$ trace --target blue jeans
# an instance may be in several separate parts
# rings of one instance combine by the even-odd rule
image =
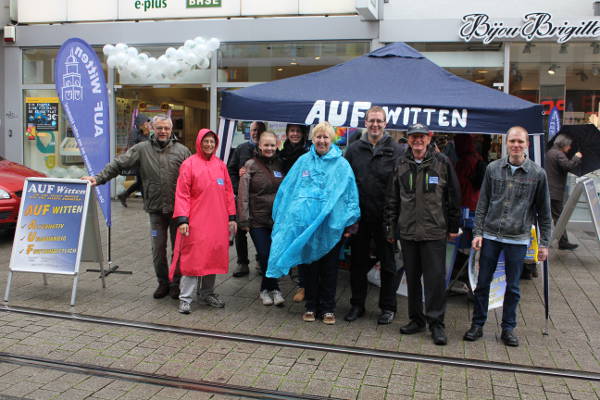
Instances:
[[[276,278],[266,278],[266,271],[268,267],[268,261],[270,253],[272,228],[250,228],[250,234],[258,255],[258,262],[261,268],[262,273],[261,290],[266,290],[270,291],[275,290],[279,290],[278,281]]]
[[[519,283],[523,267],[523,262],[527,249],[527,245],[508,244],[499,242],[494,240],[484,239],[480,255],[479,266],[479,272],[477,286],[474,292],[475,299],[472,324],[482,326],[486,323],[487,316],[490,286],[497,264],[500,252],[504,251],[506,277],[506,291],[504,296],[502,322],[501,325],[502,329],[512,329],[516,327],[516,312],[520,297],[520,292]]]

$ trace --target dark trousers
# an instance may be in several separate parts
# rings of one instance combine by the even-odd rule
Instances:
[[[337,281],[338,262],[341,245],[341,240],[332,250],[320,259],[310,264],[305,264],[305,305],[306,311],[310,311],[315,312],[319,315],[335,312],[335,301]]]
[[[241,229],[238,229],[235,238],[235,244],[237,256],[237,263],[242,264],[249,265],[248,253],[247,232]]]
[[[370,260],[370,244],[372,239],[375,244],[375,252],[381,266],[381,287],[379,293],[379,305],[380,309],[396,312],[397,308],[396,294],[400,281],[400,275],[396,270],[396,265],[394,257],[395,244],[391,244],[386,240],[381,223],[373,223],[360,221],[358,232],[352,237],[351,248],[351,305],[364,308],[368,289],[367,273],[372,268],[373,264]]]
[[[551,213],[555,226],[562,212],[563,208],[563,200],[559,200],[551,199]],[[559,246],[560,246],[569,242],[567,234],[566,228],[565,226],[565,230],[563,234],[559,239]]]
[[[445,282],[446,270],[445,265],[446,239],[426,241],[400,240],[404,264],[407,280],[408,304],[409,319],[423,326],[428,322],[430,327],[434,325],[444,326],[444,317],[446,305],[446,286]],[[423,306],[421,276],[423,280],[423,284],[425,295],[425,313],[423,313]]]
[[[156,274],[159,284],[169,284],[169,264],[167,261],[167,239],[170,234],[171,247],[173,251],[177,228],[172,217],[172,213],[167,214],[159,213],[149,213],[151,230],[151,235],[153,262]],[[179,286],[180,276],[179,271],[177,271],[172,282],[170,284],[177,287]]]
[[[276,278],[270,278],[266,277],[266,273],[268,266],[268,262],[271,244],[271,237],[272,229],[268,228],[250,228],[250,234],[258,255],[258,260],[262,273],[261,290],[279,290],[278,281]]]
[[[477,286],[474,292],[474,308],[472,322],[475,325],[482,326],[486,323],[488,309],[490,286],[497,265],[500,252],[504,251],[506,278],[506,291],[504,296],[502,320],[501,325],[502,329],[512,329],[516,327],[516,312],[520,297],[520,289],[519,285],[523,267],[523,262],[527,249],[528,245],[506,244],[493,240],[483,239],[483,244],[480,252],[479,265],[479,272]]]

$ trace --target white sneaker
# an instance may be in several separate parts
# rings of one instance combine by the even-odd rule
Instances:
[[[266,290],[262,290],[259,296],[261,300],[263,305],[268,306],[274,305],[273,304],[273,300],[270,296],[268,291]]]
[[[274,290],[270,293],[273,298],[273,304],[280,307],[284,305],[285,300],[280,291],[281,290]]]
[[[184,301],[180,301],[178,311],[183,314],[189,314],[191,311],[191,307],[190,303]]]

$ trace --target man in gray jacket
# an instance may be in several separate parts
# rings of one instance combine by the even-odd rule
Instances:
[[[501,340],[508,346],[519,346],[518,338],[513,331],[516,326],[516,313],[520,295],[519,281],[523,267],[523,263],[530,240],[531,226],[538,221],[540,230],[538,260],[543,261],[547,258],[549,241],[551,236],[551,225],[550,200],[545,170],[526,157],[528,146],[528,133],[524,128],[517,126],[509,129],[507,135],[508,156],[490,163],[487,167],[481,188],[475,216],[472,246],[475,250],[480,250],[478,282],[474,293],[474,307],[471,328],[463,335],[465,341],[475,341],[483,335],[483,327],[487,318],[490,287],[497,264],[500,252],[504,250],[506,279],[506,288],[503,305]]]
[[[125,153],[119,155],[94,177],[83,177],[94,185],[104,184],[119,175],[123,169],[138,168],[143,183],[144,207],[150,218],[153,260],[155,271],[158,281],[158,287],[153,294],[154,298],[162,298],[169,294],[172,298],[177,299],[179,295],[179,282],[180,276],[176,275],[173,282],[169,283],[168,273],[169,265],[167,261],[167,237],[170,233],[172,249],[175,241],[176,227],[172,218],[174,207],[176,187],[180,164],[192,154],[185,145],[178,142],[176,137],[172,133],[172,120],[166,115],[156,115],[152,120],[152,126],[155,133],[150,140],[136,144]]]
[[[571,171],[581,164],[582,156],[581,152],[576,152],[570,161],[566,155],[571,149],[572,140],[567,135],[559,134],[556,138],[552,147],[546,154],[545,161],[545,169],[547,174],[550,194],[551,208],[552,218],[556,224],[562,212],[567,177],[567,173]],[[559,249],[564,250],[575,250],[579,245],[569,242],[566,230],[559,240]]]

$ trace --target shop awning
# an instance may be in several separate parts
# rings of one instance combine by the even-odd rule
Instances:
[[[538,105],[458,77],[438,66],[404,43],[393,43],[368,54],[321,71],[225,92],[223,96],[221,115],[226,120],[259,120],[314,124],[326,120],[336,126],[364,127],[364,112],[372,105],[380,105],[388,110],[388,128],[404,130],[410,125],[417,122],[427,124],[433,131],[459,133],[504,133],[510,126],[519,125],[524,127],[532,134],[543,134],[542,106]]]

